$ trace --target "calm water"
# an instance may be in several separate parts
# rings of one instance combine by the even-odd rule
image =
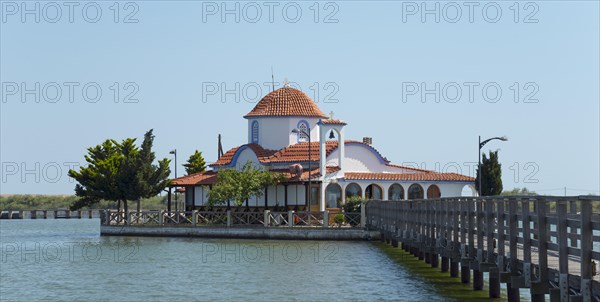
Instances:
[[[78,300],[111,301],[172,300],[299,301],[367,300],[446,301],[445,297],[438,296],[428,284],[410,275],[369,242],[221,240],[179,238],[99,237],[99,220],[1,220],[0,225],[1,263],[0,284],[0,301],[25,300]]]

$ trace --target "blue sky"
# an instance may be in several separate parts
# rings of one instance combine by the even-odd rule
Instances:
[[[269,89],[264,83],[271,81],[271,66],[278,83],[287,78],[316,100],[322,110],[348,122],[347,137],[354,140],[371,135],[375,147],[394,163],[472,175],[477,156],[477,137],[509,136],[509,142],[493,141],[484,147],[484,151],[499,149],[505,190],[523,186],[547,194],[577,194],[600,193],[600,96],[599,1],[478,2],[397,2],[389,1],[299,2],[240,2],[160,1],[104,2],[76,2],[70,7],[63,2],[2,2],[0,26],[1,138],[2,183],[0,193],[71,194],[75,185],[66,175],[69,165],[83,165],[86,148],[109,138],[141,137],[151,127],[156,132],[155,149],[158,157],[169,157],[168,151],[177,147],[180,165],[198,148],[210,163],[217,158],[216,136],[221,133],[225,150],[246,142],[246,121],[242,118]],[[214,95],[206,89],[220,87]],[[222,88],[235,91],[221,95]],[[224,8],[232,12],[221,16]],[[96,98],[97,88],[103,93]]]

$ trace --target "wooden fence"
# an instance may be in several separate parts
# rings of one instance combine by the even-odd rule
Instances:
[[[600,280],[596,270],[600,259],[600,214],[592,212],[593,204],[597,206],[600,201],[598,196],[559,197],[549,196],[518,196],[512,197],[497,196],[473,198],[450,198],[402,201],[371,201],[366,205],[367,226],[381,231],[383,240],[395,246],[400,242],[403,248],[435,267],[439,267],[439,257],[441,257],[441,271],[450,271],[450,277],[458,277],[458,268],[460,263],[462,283],[470,283],[472,269],[474,290],[483,290],[483,272],[487,272],[489,277],[489,294],[492,299],[500,296],[500,283],[507,283],[508,301],[520,301],[519,288],[528,288],[533,301],[544,301],[547,294],[551,301],[600,301]]]

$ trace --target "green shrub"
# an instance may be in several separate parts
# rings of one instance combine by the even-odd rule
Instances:
[[[334,217],[334,222],[339,226],[337,227],[341,227],[341,226],[345,221],[346,220],[344,215],[342,214],[336,214]]]
[[[366,200],[358,196],[353,196],[351,197],[346,199],[345,203],[343,207],[344,211],[348,213],[356,213],[361,211],[361,204],[365,204]]]

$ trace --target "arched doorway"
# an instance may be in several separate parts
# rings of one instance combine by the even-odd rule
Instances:
[[[408,199],[423,199],[424,197],[424,191],[421,185],[417,184],[413,184],[409,187],[408,192]]]
[[[381,200],[382,198],[382,191],[381,187],[375,184],[371,184],[366,188],[365,193],[365,198],[371,200]]]
[[[337,184],[331,183],[326,187],[325,198],[326,208],[341,208],[341,199],[342,195],[341,194],[342,190],[340,186]]]
[[[362,198],[362,190],[360,186],[356,183],[351,183],[346,186],[345,191],[346,200],[349,198],[356,196]]]
[[[388,191],[388,200],[396,201],[405,199],[404,198],[404,191],[403,187],[399,184],[395,183],[396,184],[391,185]]]
[[[439,198],[441,197],[441,193],[439,187],[436,185],[430,185],[427,190],[427,197],[428,199],[433,198]]]

